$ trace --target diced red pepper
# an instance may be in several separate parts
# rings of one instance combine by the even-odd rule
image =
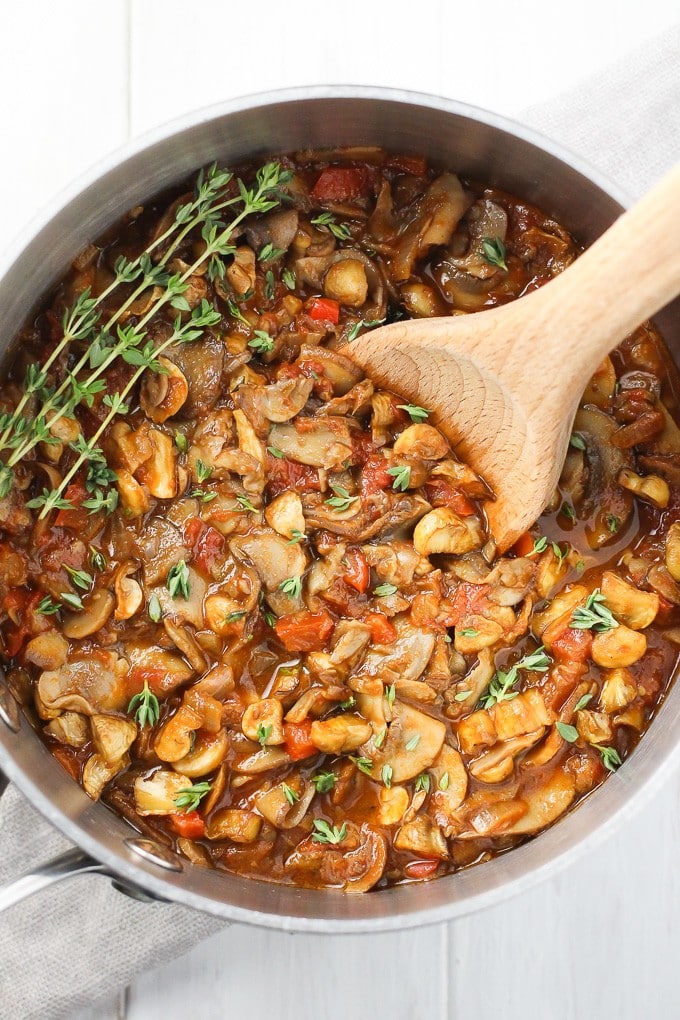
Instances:
[[[190,812],[183,812],[171,814],[169,819],[171,826],[178,835],[184,838],[191,839],[199,839],[205,836],[205,822],[196,809]]]
[[[427,482],[425,486],[426,497],[433,507],[448,507],[461,517],[470,516],[476,514],[476,509],[471,500],[446,480],[434,479]]]
[[[436,859],[424,859],[426,860],[415,861],[406,865],[404,869],[407,876],[414,879],[423,879],[432,876],[436,871],[440,862]]]
[[[511,549],[517,557],[524,557],[528,555],[533,551],[534,545],[534,541],[533,536],[528,532],[523,533]]]
[[[329,201],[342,202],[359,198],[367,194],[370,184],[369,174],[365,168],[329,167],[321,171],[311,193],[313,198],[318,201],[325,202]]]
[[[365,555],[360,549],[354,547],[347,550],[343,559],[343,565],[345,565],[345,572],[342,576],[343,580],[357,591],[362,594],[367,590],[370,578],[370,568]]]
[[[309,301],[307,307],[307,313],[314,321],[322,321],[337,324],[339,320],[340,310],[339,302],[335,300],[327,298],[316,297]]]
[[[64,498],[74,505],[72,509],[63,509],[58,511],[55,518],[55,526],[68,528],[75,531],[81,531],[86,528],[89,516],[87,510],[79,506],[89,495],[85,487],[80,481],[69,484],[64,494]]]
[[[313,613],[306,610],[302,610],[297,612],[284,615],[277,620],[274,628],[279,639],[287,651],[317,651],[322,650],[334,628],[333,618],[324,610],[318,613]]]
[[[590,655],[592,647],[593,636],[591,631],[583,629],[578,629],[567,627],[563,632],[550,641],[549,650],[555,659],[570,662],[584,662]]]
[[[377,644],[388,644],[394,641],[397,637],[397,633],[396,629],[390,620],[383,613],[368,613],[364,618],[363,622],[370,628],[372,641]]]
[[[312,724],[311,720],[306,720],[300,723],[284,722],[284,728],[285,744],[288,755],[294,761],[298,761],[318,753],[318,749],[311,739],[311,728]]]
[[[374,495],[392,486],[393,479],[388,472],[388,463],[382,454],[376,453],[369,456],[361,470],[360,481],[360,490],[362,500]]]
[[[396,155],[389,158],[386,164],[388,168],[393,169],[416,176],[424,176],[427,172],[427,161],[422,157],[402,155]]]

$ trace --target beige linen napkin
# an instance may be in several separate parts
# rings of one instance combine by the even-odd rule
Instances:
[[[0,1016],[5,1020],[74,1020],[76,1013],[131,981],[136,975],[181,954],[198,941],[221,928],[222,921],[172,904],[138,904],[115,891],[105,877],[88,876],[66,882],[0,914]],[[678,159],[680,132],[680,25],[560,99],[524,112],[522,120],[562,143],[605,173],[633,197],[642,193]],[[12,787],[0,801],[0,884],[67,848],[70,844],[39,816]]]

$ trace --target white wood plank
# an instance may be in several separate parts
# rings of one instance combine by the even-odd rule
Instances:
[[[197,1013],[199,1004],[201,1020],[229,1020],[260,1013],[276,1020],[293,1017],[297,1020],[339,1020],[346,1017],[389,1017],[393,1020],[448,1020],[446,1001],[446,926],[378,936],[327,936],[293,935],[264,931],[237,925],[223,931],[182,958],[138,980],[129,993],[126,1020],[183,1020]]]
[[[283,4],[276,0],[259,0],[258,5],[205,0],[189,9],[185,0],[132,0],[132,130],[138,132],[191,109],[237,95],[303,84],[337,82],[393,86],[441,94],[508,113],[554,96],[677,19],[677,0],[619,0],[614,18],[609,5],[573,0],[567,5],[546,4],[543,0],[524,0],[520,7],[505,0],[487,0],[482,13],[477,5],[435,0],[419,5],[403,0],[347,0],[339,7],[306,0]],[[168,61],[181,42],[180,69],[170,75]]]
[[[453,1016],[501,1017],[505,1020],[539,1017],[543,1020],[580,1020],[597,1017],[636,1020],[648,1015],[657,1020],[676,1020],[680,1012],[680,996],[677,990],[677,961],[680,956],[680,929],[677,924],[680,878],[676,862],[680,835],[680,781],[677,777],[631,823],[600,848],[551,881],[510,902],[451,924],[450,997]]]
[[[59,190],[128,136],[128,68],[127,64],[128,12],[126,0],[113,0],[95,5],[89,0],[34,0],[3,5],[0,41],[0,84],[2,99],[2,159],[0,167],[3,200],[0,215],[0,246],[7,241]]]

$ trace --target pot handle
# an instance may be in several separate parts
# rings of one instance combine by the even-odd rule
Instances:
[[[37,867],[0,887],[0,913],[26,898],[64,879],[87,873],[109,874],[104,866],[77,848],[73,848]]]

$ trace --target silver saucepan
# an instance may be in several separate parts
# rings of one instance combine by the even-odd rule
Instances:
[[[586,245],[609,226],[627,203],[614,187],[552,143],[496,115],[432,96],[364,87],[315,87],[278,92],[234,100],[191,114],[134,142],[109,157],[47,208],[0,261],[0,355],[44,294],[80,250],[128,210],[214,160],[227,163],[299,149],[368,144],[426,157],[461,174],[498,185],[551,213]],[[389,930],[448,920],[516,894],[561,869],[623,824],[663,778],[680,751],[680,685],[671,689],[649,731],[629,761],[598,790],[557,825],[508,854],[458,874],[429,883],[406,885],[358,896],[300,889],[256,881],[198,867],[145,838],[102,804],[92,802],[55,761],[16,706],[0,675],[0,768],[42,814],[71,840],[77,848],[0,890],[0,909],[56,880],[87,871],[102,871],[132,895],[172,900],[232,920],[288,930],[339,933]],[[676,360],[680,363],[680,299],[656,318]]]

